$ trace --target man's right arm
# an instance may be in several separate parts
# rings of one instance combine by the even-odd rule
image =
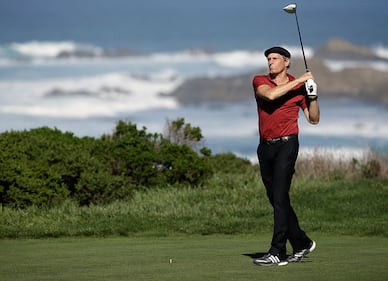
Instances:
[[[273,88],[267,85],[261,85],[257,87],[256,94],[257,95],[262,98],[271,101],[275,100],[286,94],[286,93],[299,84],[296,80],[292,80],[294,81],[291,81],[286,84],[273,87]]]
[[[293,80],[288,82],[285,84],[272,87],[266,84],[262,84],[258,85],[255,91],[256,95],[264,99],[271,101],[275,100],[281,97],[291,90],[296,86],[299,84],[304,82],[309,79],[313,79],[311,72],[306,72],[301,76]]]

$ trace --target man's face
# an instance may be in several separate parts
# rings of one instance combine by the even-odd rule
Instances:
[[[280,73],[285,70],[286,70],[290,62],[291,61],[287,58],[277,53],[270,53],[267,58],[269,70],[271,74],[276,74]]]

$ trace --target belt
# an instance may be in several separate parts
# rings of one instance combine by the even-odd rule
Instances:
[[[270,145],[275,144],[279,142],[287,142],[292,139],[296,138],[298,136],[296,134],[292,135],[284,136],[280,137],[271,139],[263,139],[261,140]]]

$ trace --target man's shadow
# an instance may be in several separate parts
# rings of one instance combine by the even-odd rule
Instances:
[[[253,259],[260,258],[267,254],[267,252],[259,252],[255,253],[251,253],[243,254],[241,255],[249,257]]]

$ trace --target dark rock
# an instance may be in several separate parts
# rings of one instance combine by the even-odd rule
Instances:
[[[88,91],[84,90],[80,90],[68,91],[58,88],[55,88],[51,90],[44,95],[46,97],[60,97],[79,96],[91,96],[95,95],[95,93]]]
[[[325,44],[317,48],[314,53],[314,57],[319,59],[342,60],[382,60],[378,56],[373,53],[369,48],[361,46],[357,46],[350,43],[342,39],[334,38]]]

